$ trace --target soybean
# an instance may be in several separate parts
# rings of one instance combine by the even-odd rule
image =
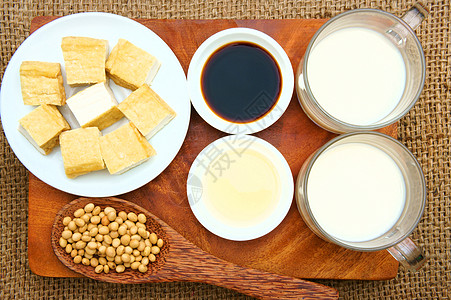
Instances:
[[[102,273],[100,272],[104,271],[104,266],[102,265],[97,265],[95,268],[95,272],[98,273]]]
[[[76,218],[80,218],[83,214],[84,215],[85,212],[83,208],[79,208],[81,209],[77,209],[74,213],[74,217]]]

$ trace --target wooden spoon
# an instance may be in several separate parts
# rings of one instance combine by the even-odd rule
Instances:
[[[270,299],[292,298],[297,299],[338,299],[338,293],[335,289],[319,284],[295,278],[242,267],[220,259],[202,250],[187,240],[164,222],[143,208],[133,203],[117,198],[78,198],[63,207],[58,213],[53,224],[51,240],[53,249],[60,261],[70,269],[93,279],[115,283],[138,283],[179,281],[202,282],[227,288],[255,297]],[[147,217],[146,227],[157,234],[165,243],[155,262],[148,265],[148,271],[144,273],[128,268],[122,274],[111,270],[109,274],[102,273],[96,274],[93,267],[74,263],[72,257],[58,244],[64,227],[62,221],[65,216],[73,216],[74,211],[89,203],[93,203],[103,209],[109,205],[119,211],[142,213]]]

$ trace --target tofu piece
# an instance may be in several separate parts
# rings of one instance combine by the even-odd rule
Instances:
[[[87,128],[80,128],[73,130],[63,132],[59,138],[65,173],[68,178],[73,178],[90,172],[104,169],[105,165],[101,155],[100,144],[100,138],[101,134],[98,128],[94,127],[89,127]]]
[[[128,120],[132,122],[144,136],[148,139],[150,138],[167,124],[177,115],[168,104],[154,91],[146,84],[145,84],[133,92],[118,105],[119,110],[126,116]]]
[[[106,81],[105,67],[105,63],[108,52],[108,41],[106,40],[84,37],[63,37],[61,46],[65,63],[67,83],[72,86],[79,86],[92,84]]]
[[[122,118],[123,116],[122,112],[118,109],[116,100],[113,93],[106,83],[98,83],[83,90],[67,99],[67,105],[78,122],[80,126],[84,128],[89,127],[98,127],[100,131],[111,125]]]
[[[142,49],[123,39],[119,39],[118,43],[111,52],[106,63],[106,70],[115,83],[119,85],[132,90],[136,90],[145,83],[150,84],[160,68],[161,63],[152,55]]]
[[[59,136],[63,131],[71,129],[69,125],[55,106],[43,104],[35,109],[19,120],[19,126],[18,130],[33,144],[38,151],[44,155],[50,154],[54,147],[58,145],[59,140]]]
[[[22,97],[25,105],[35,105],[48,104],[61,106],[65,104],[66,98],[61,69],[61,65],[58,63],[33,61],[23,61],[20,67],[20,77]]]
[[[100,137],[100,145],[103,158],[110,174],[121,174],[144,162],[156,154],[156,151],[131,123],[127,123],[114,131],[104,136]]]

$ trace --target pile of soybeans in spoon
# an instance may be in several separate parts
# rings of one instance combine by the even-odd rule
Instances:
[[[113,207],[106,207],[103,211],[100,206],[89,203],[83,208],[78,209],[74,212],[73,217],[67,216],[63,218],[64,229],[59,240],[59,244],[73,259],[74,263],[94,267],[96,273],[109,273],[111,269],[119,273],[123,273],[127,267],[143,273],[147,271],[149,263],[155,262],[156,258],[164,244],[163,240],[154,233],[148,231],[145,224],[147,219],[145,215],[132,212],[127,213],[124,211],[117,212]]]

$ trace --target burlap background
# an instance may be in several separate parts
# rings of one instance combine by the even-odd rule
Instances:
[[[428,202],[423,219],[413,234],[413,239],[424,248],[430,259],[424,269],[414,274],[400,270],[396,278],[388,281],[321,281],[326,284],[337,288],[344,299],[449,299],[451,287],[450,157],[451,66],[450,43],[450,0],[424,2],[430,11],[430,15],[417,32],[425,51],[427,66],[426,84],[419,102],[409,114],[400,121],[399,139],[411,150],[421,163],[426,177],[428,190]],[[221,288],[204,284],[178,283],[135,285],[122,285],[108,284],[87,279],[64,279],[44,278],[32,274],[28,266],[27,251],[27,172],[12,152],[2,132],[0,136],[0,190],[1,194],[0,211],[1,226],[0,279],[0,298],[6,299],[19,298],[43,299],[52,298],[122,298],[221,299],[232,298],[245,299],[243,295]],[[278,2],[251,0],[241,2],[233,0],[183,1],[126,1],[112,0],[48,1],[0,0],[1,78],[11,56],[24,39],[28,36],[31,19],[38,15],[63,15],[87,11],[105,11],[133,18],[328,18],[350,9],[367,7],[383,9],[400,17],[415,1],[359,1],[343,0],[303,1],[287,0]]]

